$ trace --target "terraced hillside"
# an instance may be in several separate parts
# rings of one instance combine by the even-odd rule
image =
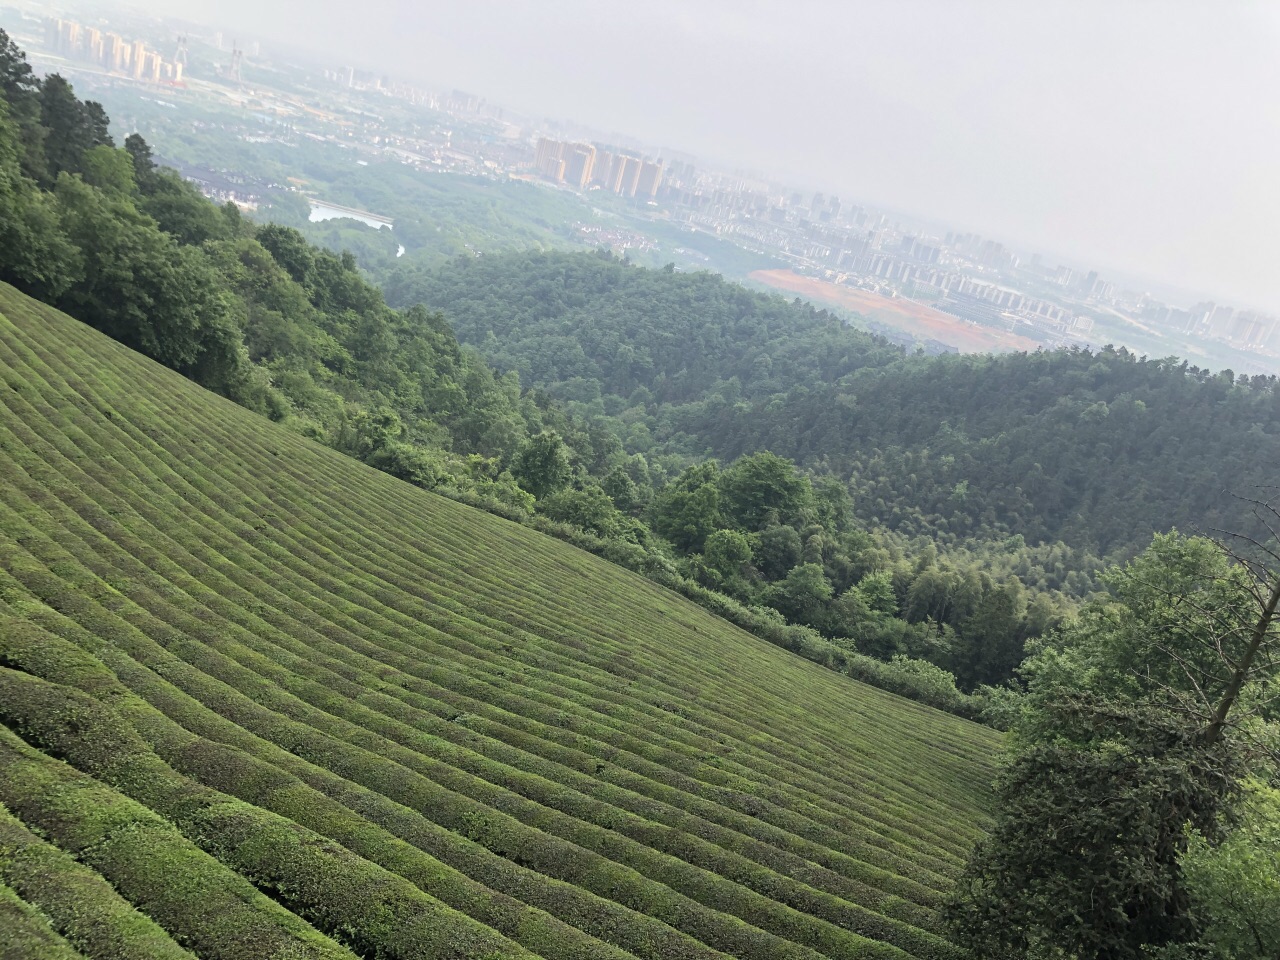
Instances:
[[[0,284],[0,957],[131,958],[687,958],[952,957],[934,912],[980,826],[995,739],[993,732],[843,678],[747,635],[647,581],[536,533],[416,489],[277,428]]]

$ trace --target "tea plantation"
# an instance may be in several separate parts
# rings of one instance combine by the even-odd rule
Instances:
[[[420,490],[273,426],[86,327],[0,284],[0,959],[15,958],[546,958],[550,960],[659,960],[959,957],[941,932],[937,910],[982,826],[997,737],[992,731],[854,682],[750,636],[648,581],[527,529]]]

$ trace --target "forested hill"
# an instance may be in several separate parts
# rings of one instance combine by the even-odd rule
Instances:
[[[810,380],[832,382],[862,368],[887,366],[902,358],[902,350],[883,339],[847,327],[836,315],[799,302],[753,293],[714,274],[628,268],[607,253],[547,253],[533,251],[494,257],[460,258],[439,269],[408,268],[392,275],[383,289],[390,304],[432,303],[444,308],[458,338],[481,348],[489,361],[564,399],[587,400],[603,395],[625,398],[628,406],[683,405],[717,394],[729,401],[774,395]],[[606,402],[604,408],[616,411],[617,402]]]
[[[729,458],[763,448],[851,479],[858,516],[907,534],[932,536],[941,542],[1021,536],[1031,542],[1060,540],[1093,554],[1130,553],[1146,544],[1154,530],[1239,528],[1249,509],[1230,494],[1257,496],[1280,461],[1280,402],[1273,377],[1234,382],[1231,372],[1210,373],[1176,360],[1146,360],[1122,350],[1044,352],[993,357],[910,357],[812,307],[746,291],[714,277],[638,269],[597,254],[527,253],[459,260],[435,271],[403,272],[387,286],[391,303],[424,302],[445,312],[457,335],[501,368],[517,370],[526,384],[618,420],[618,433],[637,449]]]
[[[777,400],[743,406],[712,404],[689,415],[689,428],[717,438],[720,455],[764,446],[807,463],[822,460],[853,479],[855,505],[863,516],[911,533],[941,531],[1020,534],[1030,541],[1060,540],[1099,554],[1130,551],[1146,544],[1154,530],[1246,530],[1251,506],[1238,498],[1269,497],[1280,458],[1280,399],[1273,377],[1255,384],[1232,383],[1231,374],[1193,373],[1185,362],[1139,358],[1125,350],[1063,351],[998,356],[940,357],[858,376],[846,384],[810,383]]]

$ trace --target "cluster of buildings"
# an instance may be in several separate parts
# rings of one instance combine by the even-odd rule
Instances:
[[[368,71],[358,70],[354,67],[349,65],[336,69],[324,69],[323,74],[325,79],[342,87],[367,91],[381,92],[389,86],[390,80],[383,75]]]
[[[1047,266],[1036,255],[1027,262],[1000,242],[969,233],[948,233],[943,237],[922,236],[859,206],[843,206],[838,197],[815,193],[811,198],[767,185],[710,173],[683,177],[673,170],[659,196],[674,219],[693,229],[715,234],[751,250],[774,256],[801,272],[887,295],[910,297],[954,316],[983,325],[1017,329],[1052,343],[1082,342],[1093,332],[1096,317],[1108,312],[1149,321],[1165,330],[1228,343],[1245,350],[1280,352],[1280,318],[1207,302],[1185,310],[1121,289],[1094,270],[1078,271],[1065,265]]]
[[[1280,349],[1280,318],[1254,310],[1238,310],[1228,305],[1202,302],[1188,309],[1176,308],[1145,297],[1137,306],[1140,317],[1184,333],[1224,341],[1245,349],[1256,348],[1274,351]]]
[[[598,248],[605,247],[616,253],[626,254],[631,251],[649,252],[658,250],[658,244],[651,238],[643,234],[615,227],[606,227],[595,224],[574,223],[574,234],[582,241]]]
[[[939,298],[932,304],[938,309],[959,318],[989,326],[1025,324],[1061,336],[1084,336],[1092,331],[1095,322],[1089,315],[1077,314],[1062,306],[995,283],[989,283],[952,273],[930,285],[939,290]]]
[[[657,198],[663,182],[663,160],[654,161],[637,155],[591,144],[540,138],[535,148],[534,169],[539,175],[554,182],[568,185],[579,190],[599,188],[620,196],[650,201]]]
[[[926,239],[910,234],[894,236],[884,229],[869,231],[861,238],[849,238],[828,257],[835,268],[854,279],[856,285],[876,288],[882,284],[955,317],[983,325],[1013,328],[1024,324],[1050,335],[1069,338],[1086,335],[1093,329],[1093,319],[1046,298],[1030,295],[1008,285],[1021,262],[999,243],[967,235],[948,234],[944,240]]]
[[[185,46],[180,43],[178,57],[171,62],[154,50],[150,50],[142,40],[129,41],[117,34],[86,26],[75,21],[60,19],[46,20],[46,42],[49,49],[68,59],[99,66],[111,72],[130,76],[135,79],[159,83],[181,83],[183,78],[183,53]]]
[[[1085,309],[1072,309],[1076,299],[1067,295],[1066,280],[1073,295],[1088,285],[1089,296],[1110,295],[1112,285],[1098,280],[1096,274],[1078,278],[1069,270],[1042,281],[1004,244],[974,234],[954,233],[933,237],[910,231],[883,215],[856,205],[846,206],[838,197],[815,193],[811,197],[758,183],[708,175],[674,176],[661,196],[673,217],[691,228],[720,236],[748,249],[776,257],[800,272],[893,297],[902,296],[925,303],[952,316],[982,325],[1015,329],[1049,342],[1082,341],[1092,330],[1095,322]]]

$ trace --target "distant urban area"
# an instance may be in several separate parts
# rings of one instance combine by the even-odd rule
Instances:
[[[751,272],[749,280],[888,322],[941,349],[1005,349],[1117,343],[1150,353],[1172,341],[1181,353],[1254,373],[1280,372],[1280,322],[1274,314],[1218,302],[1177,303],[1103,274],[1021,254],[1000,241],[961,231],[942,231],[863,204],[741,173],[712,169],[687,155],[604,139],[573,127],[529,120],[463,91],[440,92],[352,65],[305,61],[301,55],[265,57],[258,41],[243,46],[215,30],[127,17],[127,26],[47,15],[46,8],[0,8],[0,24],[26,43],[38,70],[64,72],[96,86],[124,85],[239,106],[257,128],[236,134],[245,143],[292,145],[318,142],[356,151],[367,159],[388,158],[425,172],[531,182],[579,195],[588,205],[605,199],[626,204],[628,228],[574,224],[575,240],[627,252],[661,247],[644,225],[659,223],[728,242],[777,265]],[[242,169],[186,164],[179,167],[210,196],[255,210],[273,190],[307,194],[304,181],[279,183]],[[377,227],[394,225],[395,211],[364,211],[308,194],[315,220],[345,215]],[[983,339],[966,338],[965,327],[981,331]]]

